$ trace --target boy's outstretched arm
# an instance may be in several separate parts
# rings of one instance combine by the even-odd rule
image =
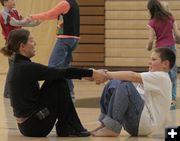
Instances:
[[[106,72],[106,73],[108,77],[108,79],[112,80],[110,79],[122,80],[131,81],[132,82],[143,83],[142,78],[140,74],[132,71],[123,71],[111,72],[110,71]]]
[[[10,20],[10,25],[15,26],[20,26],[27,27],[31,27],[39,25],[41,23],[38,21],[31,21],[27,18],[23,18],[20,20],[16,20],[15,18],[11,17]]]

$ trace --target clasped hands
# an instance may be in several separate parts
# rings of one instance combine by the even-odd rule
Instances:
[[[39,23],[43,22],[39,20],[34,20],[29,16],[23,19],[25,23],[26,22],[29,23],[30,22]]]
[[[86,77],[84,78],[85,80],[94,81],[97,83],[95,84],[100,84],[106,82],[108,79],[109,81],[109,75],[107,74],[108,72],[108,70],[103,69],[99,70],[91,69],[93,70],[93,74],[92,77]]]

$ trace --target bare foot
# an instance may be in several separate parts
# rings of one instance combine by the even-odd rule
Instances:
[[[103,124],[100,125],[100,126],[91,131],[90,131],[93,136],[93,134],[94,132],[106,126]]]
[[[92,133],[92,136],[99,137],[116,137],[120,134],[113,131],[112,130],[107,128],[108,127],[104,127]]]
[[[171,110],[175,110],[176,108],[176,100],[172,100],[171,103],[170,111]]]

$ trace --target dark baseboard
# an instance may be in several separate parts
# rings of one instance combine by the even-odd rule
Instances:
[[[96,97],[92,98],[78,99],[76,100],[75,105],[77,108],[99,108],[99,105],[100,97]],[[177,97],[177,102],[176,109],[180,109],[180,97]]]

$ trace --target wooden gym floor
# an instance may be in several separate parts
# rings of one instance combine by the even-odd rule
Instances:
[[[16,124],[15,120],[13,116],[11,107],[10,106],[9,99],[7,99],[3,98],[3,92],[6,73],[1,73],[0,76],[0,140],[3,141],[30,141],[28,140],[35,141],[110,141],[108,140],[115,141],[164,141],[164,139],[162,135],[155,136],[149,137],[131,137],[124,131],[122,131],[119,137],[115,137],[111,138],[110,137],[102,138],[97,137],[77,138],[62,138],[56,137],[56,136],[54,128],[47,138],[28,138],[21,135],[18,130]],[[89,82],[84,80],[80,81],[81,80],[75,80],[74,82],[77,101],[76,102],[76,107],[81,120],[84,126],[89,130],[91,130],[98,126],[99,124],[97,121],[99,113],[99,107],[98,103],[104,84],[100,85],[95,85],[94,82]],[[180,75],[178,75],[178,100],[177,109],[171,112],[169,119],[173,124],[180,125]]]

